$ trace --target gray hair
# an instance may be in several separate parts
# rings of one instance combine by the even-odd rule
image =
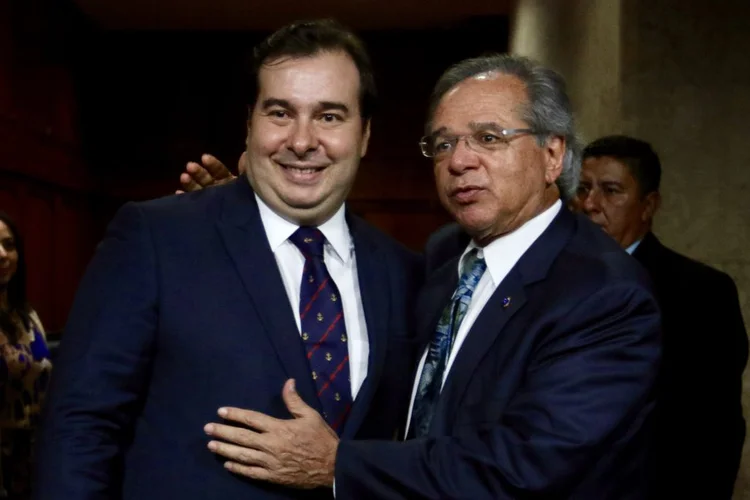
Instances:
[[[461,82],[478,75],[488,73],[497,73],[515,76],[525,84],[529,102],[521,111],[521,116],[532,129],[539,132],[536,136],[539,145],[543,146],[549,136],[561,136],[565,138],[566,148],[561,176],[556,180],[563,200],[571,200],[575,195],[581,170],[581,145],[576,135],[573,113],[563,77],[556,72],[528,58],[503,54],[493,54],[464,60],[449,68],[439,79],[430,98],[427,123],[427,135],[431,132],[433,118],[437,107],[446,93]]]

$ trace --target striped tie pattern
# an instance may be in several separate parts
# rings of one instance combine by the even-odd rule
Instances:
[[[301,282],[299,311],[300,315],[301,337],[305,347],[312,377],[317,387],[317,394],[323,409],[323,417],[332,428],[340,435],[343,429],[352,404],[347,336],[340,294],[324,263],[324,249],[325,237],[316,227],[299,227],[289,239],[301,251],[305,258],[305,263]]]

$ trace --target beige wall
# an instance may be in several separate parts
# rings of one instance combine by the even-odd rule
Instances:
[[[668,246],[729,273],[737,282],[746,325],[750,325],[750,90],[750,31],[747,27],[750,4],[747,0],[724,0],[720,2],[688,2],[676,0],[572,0],[558,3],[544,0],[519,0],[513,25],[511,51],[537,58],[560,71],[567,79],[584,141],[609,133],[626,133],[650,141],[659,152],[664,168],[662,187],[664,202],[657,218],[655,231]],[[750,500],[750,437],[747,441],[734,498]],[[750,421],[750,371],[745,371],[744,404],[746,419]]]
[[[620,129],[620,104],[621,58],[617,56],[620,52],[620,4],[616,1],[574,0],[559,1],[539,0],[518,1],[511,34],[511,52],[541,60],[565,76],[570,96],[576,111],[579,132],[583,141],[590,140],[606,132]]]

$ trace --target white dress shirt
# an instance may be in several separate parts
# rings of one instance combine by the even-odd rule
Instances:
[[[352,400],[354,400],[367,374],[369,347],[369,341],[359,286],[354,246],[345,217],[344,205],[327,221],[318,227],[327,240],[324,246],[324,262],[341,296],[348,342]],[[301,322],[299,312],[301,281],[305,259],[302,253],[288,238],[297,230],[299,226],[281,217],[268,207],[256,194],[261,219],[270,247],[274,254],[295,318],[299,331]]]
[[[485,259],[487,268],[477,285],[468,308],[457,333],[443,376],[442,386],[444,386],[454,361],[472,326],[484,307],[499,285],[528,249],[548,227],[561,209],[562,204],[559,200],[549,208],[533,218],[517,229],[496,239],[483,248],[479,247],[472,241],[467,247],[459,260],[457,271],[460,280],[461,267],[468,253],[478,247],[478,256]],[[414,383],[406,428],[409,428],[414,401],[429,345],[422,356]]]

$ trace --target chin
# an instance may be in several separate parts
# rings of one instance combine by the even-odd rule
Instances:
[[[325,201],[331,196],[325,194],[316,189],[311,189],[293,189],[280,193],[285,203],[292,207],[303,209],[308,209],[325,203]]]
[[[459,225],[471,236],[475,238],[480,238],[489,231],[490,224],[485,220],[465,214],[455,213],[454,218]]]
[[[296,210],[314,210],[324,204],[323,200],[317,199],[291,199],[287,200],[287,205],[292,208]]]

